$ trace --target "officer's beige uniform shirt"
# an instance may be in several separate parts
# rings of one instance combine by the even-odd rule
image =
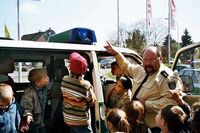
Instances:
[[[169,99],[165,96],[170,93],[168,92],[170,89],[168,85],[169,81],[169,78],[164,77],[160,72],[164,70],[166,71],[169,76],[173,76],[174,72],[163,64],[161,64],[161,66],[158,72],[152,75],[149,75],[147,80],[146,81],[142,86],[139,92],[136,97],[140,98],[145,100],[145,114],[144,121],[145,119],[145,124],[150,128],[156,127],[155,121],[155,117],[160,109],[162,107],[167,104],[176,104],[175,100]],[[146,73],[143,67],[144,66],[139,65],[131,64],[123,55],[119,54],[115,56],[117,62],[122,70],[123,70],[124,74],[132,78],[133,78],[133,86],[132,91],[133,95],[145,77]],[[173,79],[177,79],[176,85],[176,89],[182,89],[182,83],[179,79],[178,77]]]

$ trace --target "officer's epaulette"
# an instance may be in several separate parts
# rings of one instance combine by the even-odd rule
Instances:
[[[161,75],[165,77],[166,78],[169,76],[167,72],[164,70],[162,72],[161,70]]]

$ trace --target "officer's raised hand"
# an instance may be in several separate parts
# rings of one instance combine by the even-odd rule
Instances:
[[[118,53],[114,48],[108,41],[106,46],[103,47],[107,50],[105,51],[112,55],[114,56],[118,54]]]

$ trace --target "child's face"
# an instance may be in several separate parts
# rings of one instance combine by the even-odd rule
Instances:
[[[12,97],[11,97],[7,100],[0,100],[0,109],[5,110],[6,109],[11,105],[12,101]]]
[[[155,118],[156,126],[160,128],[163,126],[163,122],[165,121],[161,118],[161,109],[157,114]]]
[[[49,77],[46,75],[44,75],[40,80],[36,82],[36,85],[40,87],[41,88],[42,88],[48,85],[49,81]]]
[[[114,75],[121,75],[122,73],[121,69],[116,65],[113,65],[111,68],[111,73]]]
[[[121,93],[122,92],[124,88],[121,82],[121,81],[118,80],[115,85],[114,87],[114,91],[117,93]]]

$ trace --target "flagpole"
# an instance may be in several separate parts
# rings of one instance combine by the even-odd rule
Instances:
[[[20,40],[20,28],[19,15],[19,0],[17,0],[17,31],[18,35],[17,33],[18,37],[18,40]],[[19,80],[17,81],[21,82],[22,80],[22,64],[20,61],[18,64],[19,70],[18,72]]]
[[[148,46],[149,37],[148,34],[148,0],[146,0],[146,38],[147,40],[146,45]]]
[[[171,26],[170,28],[171,24],[171,0],[168,0],[169,4],[168,2],[168,63],[170,67],[170,51],[171,53],[170,48],[170,40],[171,36],[170,32]]]
[[[17,0],[17,30],[18,36],[18,40],[20,40],[20,28],[19,15],[19,0]]]
[[[119,33],[119,0],[117,0],[117,41],[118,47],[122,47],[120,46]]]

